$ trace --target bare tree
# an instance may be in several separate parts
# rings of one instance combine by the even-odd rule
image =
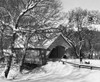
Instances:
[[[10,0],[6,1],[5,0],[1,0],[0,2],[0,6],[4,8],[10,17],[11,19],[12,20],[8,22],[10,23],[6,23],[2,20],[0,20],[6,24],[4,25],[7,25],[13,29],[13,31],[11,43],[11,47],[12,55],[11,53],[8,59],[7,65],[7,69],[5,71],[5,77],[7,78],[11,65],[13,55],[14,51],[14,42],[16,38],[15,39],[16,34],[16,30],[14,29],[18,29],[19,20],[28,12],[34,9],[40,1],[41,0],[36,1],[38,0],[32,0],[34,1],[30,0],[25,1],[21,0],[18,0],[14,1]],[[23,10],[24,8],[24,12]]]
[[[86,38],[85,39],[86,35],[83,34],[85,33],[83,29],[86,28],[88,28],[90,25],[95,24],[99,24],[99,13],[100,12],[96,13],[98,11],[92,11],[84,10],[80,8],[75,8],[77,9],[74,9],[70,11],[67,13],[67,17],[68,21],[67,28],[76,30],[76,32],[73,32],[69,35],[75,35],[76,33],[77,39],[76,43],[74,38],[74,40],[72,40],[72,44],[74,45],[74,49],[76,45],[77,46],[78,44],[79,48],[77,49],[79,49],[78,53],[78,57],[79,57],[83,56],[81,55],[82,51],[81,53],[82,49],[82,47],[84,43]]]
[[[35,11],[31,11],[27,13],[21,18],[19,22],[19,26],[21,26],[21,27],[25,33],[25,36],[26,38],[24,46],[26,48],[24,49],[25,53],[26,53],[27,50],[26,49],[28,48],[28,44],[31,44],[35,46],[36,44],[40,44],[38,43],[48,38],[47,34],[51,35],[49,34],[50,32],[48,31],[55,27],[60,19],[61,20],[62,17],[59,17],[61,12],[60,13],[61,4],[58,2],[54,0],[48,1],[49,0],[44,0],[42,1],[41,2],[41,3],[37,5],[37,7],[33,10]],[[21,68],[23,68],[23,64],[25,59],[26,54],[25,55],[24,53],[21,64]],[[36,39],[34,43],[34,39],[31,38],[35,37],[37,38],[37,42]],[[22,71],[22,69],[19,70]],[[52,31],[51,33],[53,33]]]
[[[57,21],[61,19],[60,15],[59,11],[60,13],[61,3],[60,5],[59,1],[55,0],[6,0],[8,1],[4,0],[1,0],[0,3],[0,7],[2,7],[6,10],[7,14],[10,18],[9,22],[5,22],[5,21],[1,19],[1,23],[2,22],[7,26],[9,26],[12,30],[11,38],[12,37],[10,48],[12,52],[9,57],[8,60],[7,65],[7,69],[5,71],[5,77],[7,78],[9,71],[11,67],[12,58],[14,53],[15,39],[16,41],[18,37],[16,37],[20,32],[23,36],[23,33],[25,33],[24,35],[26,38],[26,40],[24,44],[24,50],[25,54],[23,56],[21,64],[21,68],[23,66],[23,62],[26,54],[26,50],[28,46],[29,40],[31,40],[31,39],[34,35],[34,34],[39,36],[40,37],[45,37],[45,38],[47,37],[46,32],[44,32],[45,29],[43,28],[47,28],[50,29],[50,27],[53,27],[57,25]],[[42,28],[42,33],[41,31]]]

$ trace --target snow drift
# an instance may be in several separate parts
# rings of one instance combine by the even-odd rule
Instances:
[[[18,67],[14,66],[16,67],[12,67],[9,72],[7,79],[13,79],[17,76],[19,72]],[[2,71],[0,75],[0,77],[5,78],[5,73],[4,73],[7,68],[6,69],[6,65],[5,68],[0,71]]]
[[[10,79],[9,82],[14,82],[12,81],[16,82],[14,81],[19,82],[100,82],[100,77],[99,79],[100,74],[100,70],[93,70],[82,68],[78,68],[74,67],[69,64],[68,63],[64,64],[60,61],[59,63],[59,61],[53,62],[51,61],[49,62],[45,65],[39,68],[37,68],[31,71],[32,72],[26,71],[24,69],[24,74],[22,74],[18,73],[18,70],[14,69],[16,68],[11,69],[9,75],[7,79]],[[0,82],[8,82],[8,80],[2,79],[0,79]]]
[[[67,64],[63,64],[62,62],[57,61],[55,62],[48,62],[48,64],[44,66],[40,67],[42,68],[35,69],[31,72],[29,73],[31,74],[27,74],[16,80],[20,80],[18,81],[23,80],[37,80],[41,79],[45,78],[43,79],[50,78],[54,78],[66,76],[70,74],[72,72],[73,68],[71,65]]]

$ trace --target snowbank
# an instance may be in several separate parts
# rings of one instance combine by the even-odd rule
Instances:
[[[34,70],[29,74],[25,75],[18,79],[20,80],[18,81],[23,80],[37,80],[45,78],[52,78],[50,77],[55,78],[56,78],[60,76],[60,77],[69,75],[72,71],[73,69],[73,67],[72,66],[68,64],[63,64],[62,62],[56,61],[58,62],[48,62],[48,64],[44,66],[43,66],[37,70],[36,69]],[[37,71],[37,72],[36,73],[36,71]]]
[[[48,62],[48,64],[40,68],[42,69],[40,73],[40,70],[39,72],[34,74],[32,73],[25,76],[22,76],[24,77],[20,79],[19,82],[28,82],[26,81],[30,82],[34,81],[35,82],[100,82],[100,77],[99,79],[100,73],[100,71],[98,70],[83,69],[75,68],[73,67],[69,64],[63,64],[62,62],[56,61],[58,62]]]
[[[88,82],[100,82],[100,71],[96,70],[98,71],[92,71],[91,75],[90,73],[89,76],[86,77],[87,81]]]
[[[51,73],[56,74],[62,75],[63,74],[64,76],[64,73],[67,75],[71,73],[73,69],[73,67],[72,66],[68,64],[64,64],[61,62],[57,62],[59,61],[55,62],[48,62],[48,64],[47,65],[43,67],[46,71],[48,73],[53,74]]]
[[[16,68],[12,68],[14,69],[11,69],[8,75],[7,79],[15,79],[16,77],[19,73],[18,69]]]
[[[16,67],[12,68],[11,68],[8,75],[7,79],[13,79],[17,76],[19,72],[17,67],[15,68]],[[0,75],[1,78],[5,78],[5,73],[4,73],[7,68],[6,69],[6,65],[4,69],[2,69],[2,73]]]
[[[2,73],[1,71],[0,77],[5,78],[5,73],[4,73],[7,68],[7,67],[6,65],[3,69],[2,67]]]
[[[37,68],[30,72],[26,74],[19,74],[17,69],[13,68],[13,70],[12,68],[9,74],[7,79],[14,79],[12,78],[16,77],[16,79],[8,81],[4,79],[0,79],[0,82],[14,82],[12,81],[16,82],[14,81],[21,82],[100,82],[100,70],[95,70],[85,69],[73,67],[69,64],[65,63],[67,64],[63,64],[62,62],[57,61],[55,62],[48,62],[47,65],[42,66],[41,68]],[[17,74],[17,78],[16,76]]]

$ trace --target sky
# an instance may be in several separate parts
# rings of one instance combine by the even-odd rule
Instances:
[[[67,12],[68,11],[72,9],[77,7],[81,7],[82,9],[95,10],[99,10],[100,12],[100,0],[61,0],[63,8],[63,11]]]

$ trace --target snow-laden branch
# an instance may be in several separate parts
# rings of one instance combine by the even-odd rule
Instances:
[[[39,2],[36,2],[32,7],[28,8],[19,15],[16,22],[15,27],[16,30],[18,27],[19,22],[22,17],[29,11],[30,11],[36,7],[37,5],[40,1],[40,0],[39,1]]]

